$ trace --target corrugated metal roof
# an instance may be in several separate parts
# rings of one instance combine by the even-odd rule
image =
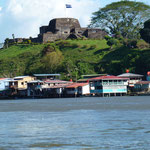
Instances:
[[[14,77],[14,79],[24,78],[27,77],[31,77],[29,76],[16,76],[18,77]]]
[[[143,77],[143,75],[130,73],[124,73],[120,75],[117,76],[120,77],[128,77],[126,78],[135,77]]]
[[[150,81],[140,81],[135,84],[150,84]]]
[[[127,79],[128,81],[128,78],[123,78],[116,76],[102,76],[98,77],[89,79],[89,81],[96,80],[105,80],[103,79],[108,80],[120,80]]]
[[[43,83],[43,81],[39,80],[35,80],[28,82],[29,83]]]
[[[60,84],[58,85],[52,86],[49,88],[64,88],[70,85],[71,84]]]
[[[0,80],[5,80],[9,78],[7,78],[0,78]]]
[[[69,81],[58,80],[46,80],[43,82],[48,83],[73,83]]]
[[[32,74],[37,77],[48,76],[60,76],[60,74]]]
[[[65,88],[75,88],[84,86],[90,84],[88,83],[73,83],[68,86]]]

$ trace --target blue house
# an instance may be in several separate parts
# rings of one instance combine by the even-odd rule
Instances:
[[[94,78],[90,79],[89,78],[90,87],[90,91],[91,95],[104,96],[119,96],[126,95],[127,93],[128,78],[123,78],[115,76],[101,76],[99,77]]]

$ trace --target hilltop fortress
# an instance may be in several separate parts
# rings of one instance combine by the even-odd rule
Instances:
[[[104,38],[104,37],[107,33],[104,31],[100,29],[90,28],[82,28],[78,20],[73,18],[55,18],[57,19],[53,19],[50,21],[48,26],[44,26],[40,27],[40,32],[38,36],[39,37],[34,38],[30,38],[31,42],[38,43],[46,43],[48,42],[57,40],[62,39],[62,40],[71,39],[85,38],[90,39],[100,39]],[[26,39],[20,38],[15,38],[17,39],[12,39],[10,40],[15,40],[15,42],[20,43],[24,41]]]

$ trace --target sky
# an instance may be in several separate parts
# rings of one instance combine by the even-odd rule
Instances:
[[[0,43],[3,43],[6,38],[12,38],[12,34],[14,34],[16,38],[23,37],[21,38],[36,37],[39,33],[39,27],[44,25],[48,25],[50,20],[54,18],[70,17],[79,19],[79,21],[82,27],[86,27],[90,22],[90,18],[91,18],[93,12],[97,11],[100,8],[102,8],[108,4],[119,1],[120,0],[0,0]],[[137,0],[135,1],[143,2],[146,4],[150,5],[150,0]],[[71,4],[72,8],[65,9],[65,4]]]

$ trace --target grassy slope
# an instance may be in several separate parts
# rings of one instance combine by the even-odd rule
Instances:
[[[27,53],[28,52],[32,54],[35,54],[39,53],[44,46],[43,44],[39,45],[22,45],[12,46],[7,49],[4,49],[0,50],[0,59],[4,59],[18,57],[16,56],[20,55],[24,53]]]
[[[67,72],[64,68],[68,68],[65,65],[71,61],[73,65],[71,65],[72,69],[72,73],[75,68],[78,68],[78,74],[97,73],[107,73],[116,75],[121,73],[125,71],[128,67],[133,72],[144,74],[150,69],[150,50],[144,50],[130,49],[122,47],[117,48],[113,50],[109,50],[109,48],[105,40],[68,40],[66,41],[59,41],[52,44],[58,47],[62,52],[64,56],[64,64],[62,72]],[[22,45],[12,46],[7,49],[0,50],[0,72],[1,76],[9,76],[13,72],[12,76],[17,75],[29,74],[36,73],[45,73],[42,68],[41,57],[42,59],[41,52],[45,45],[41,44],[42,45]]]

